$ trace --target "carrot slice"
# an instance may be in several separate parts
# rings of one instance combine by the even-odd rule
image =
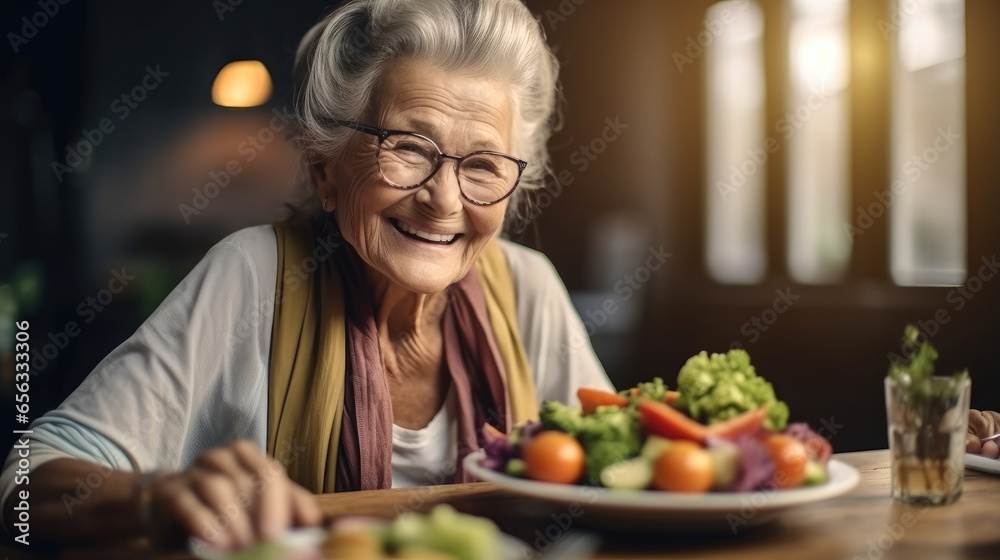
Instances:
[[[745,412],[730,419],[707,426],[707,434],[713,436],[733,440],[742,436],[755,434],[760,430],[767,417],[768,411],[767,406],[756,410]]]
[[[652,434],[671,439],[681,439],[704,443],[708,433],[706,426],[690,418],[680,411],[666,404],[645,399],[638,407],[644,427]]]
[[[628,406],[629,402],[627,398],[623,396],[602,389],[580,388],[577,392],[584,414],[589,415],[599,406],[615,405],[621,407]]]

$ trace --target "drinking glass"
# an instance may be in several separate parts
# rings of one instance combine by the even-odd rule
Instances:
[[[970,404],[970,380],[966,377],[958,381],[950,377],[931,377],[929,390],[920,395],[899,385],[888,376],[885,380],[885,391],[891,464],[892,494],[895,499],[903,503],[922,505],[945,505],[955,501],[961,496],[964,471],[965,442]]]

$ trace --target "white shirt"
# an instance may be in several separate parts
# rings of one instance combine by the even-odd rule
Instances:
[[[266,448],[268,370],[277,267],[277,243],[273,227],[268,225],[242,229],[217,243],[128,340],[112,351],[58,408],[32,422],[30,470],[54,458],[72,456],[126,471],[187,468],[207,449],[242,437]],[[574,403],[578,387],[612,387],[591,346],[584,327],[551,263],[540,253],[507,241],[500,241],[514,280],[519,330],[532,368],[538,398]],[[393,486],[429,484],[450,459],[453,468],[456,444],[454,400],[451,396],[426,428],[410,431],[394,425],[392,465]],[[13,489],[18,456],[12,449],[0,478],[1,506]]]
[[[413,430],[393,425],[393,437],[391,471],[393,488],[442,484],[453,481],[457,463],[457,429],[458,407],[457,397],[451,389],[444,405],[426,427],[418,430]],[[433,464],[433,471],[427,468]]]

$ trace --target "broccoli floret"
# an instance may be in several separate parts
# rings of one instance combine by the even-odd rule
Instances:
[[[591,484],[600,485],[600,474],[606,467],[620,462],[634,456],[638,452],[637,448],[633,453],[633,447],[628,441],[606,441],[598,440],[587,446],[586,475],[587,481]]]
[[[678,388],[680,395],[674,406],[687,410],[692,417],[706,423],[718,422],[764,406],[769,406],[765,427],[775,431],[783,429],[787,423],[789,413],[786,403],[777,400],[771,384],[757,375],[746,351],[736,349],[724,354],[714,354],[710,356],[704,351],[689,359],[678,374]]]
[[[622,409],[615,407],[600,407],[592,414],[585,417],[579,437],[587,452],[586,473],[589,483],[599,484],[600,473],[606,466],[638,455],[641,447],[641,425],[638,412],[633,405]]]
[[[623,396],[632,398],[638,401],[648,398],[657,402],[663,402],[666,398],[668,392],[668,388],[661,377],[654,377],[653,381],[649,382],[641,382],[635,388],[622,390],[618,393]]]
[[[574,436],[578,436],[582,428],[584,417],[580,408],[571,406],[554,400],[549,400],[542,403],[539,413],[540,419],[546,429],[554,429],[566,432]]]

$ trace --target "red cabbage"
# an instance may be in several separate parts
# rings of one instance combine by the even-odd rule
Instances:
[[[521,442],[533,437],[545,429],[541,422],[536,422],[528,421],[520,427]],[[517,457],[521,457],[519,453]]]
[[[832,445],[823,437],[814,431],[805,423],[794,423],[788,425],[783,433],[797,440],[804,445],[807,451],[809,458],[825,466],[832,452]]]
[[[742,465],[737,475],[733,490],[737,492],[746,492],[759,489],[773,488],[773,479],[775,472],[775,466],[768,451],[755,437],[745,436],[734,441],[740,452],[742,459]]]
[[[483,467],[500,472],[504,471],[507,463],[511,458],[522,458],[522,442],[538,433],[544,428],[540,422],[530,422],[515,428],[510,436],[505,435],[488,424],[484,425],[482,432],[482,439],[485,457],[481,463]]]

